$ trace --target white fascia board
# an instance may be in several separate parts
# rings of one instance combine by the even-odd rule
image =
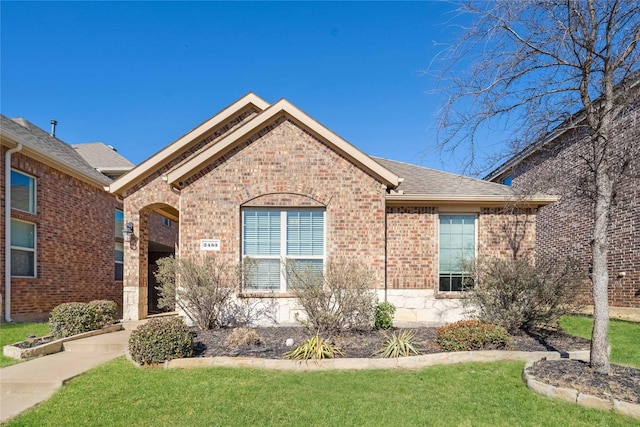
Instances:
[[[559,200],[559,196],[547,195],[540,195],[520,196],[516,195],[510,196],[488,195],[466,195],[462,196],[450,195],[436,195],[386,195],[386,201],[388,205],[400,205],[408,203],[415,203],[432,206],[445,205],[476,205],[485,207],[499,205],[529,206],[538,208],[555,202]]]
[[[176,140],[172,143],[146,160],[112,183],[109,187],[111,193],[118,193],[134,185],[151,174],[171,159],[181,153],[194,142],[200,139],[204,135],[231,118],[239,112],[252,106],[262,111],[269,107],[269,104],[253,93],[249,93],[203,123]]]
[[[340,153],[353,160],[365,170],[377,177],[391,187],[397,187],[401,181],[398,177],[352,145],[319,123],[284,99],[277,102],[221,140],[216,144],[203,151],[166,175],[166,179],[171,185],[181,181],[203,167],[214,159],[223,155],[231,149],[244,138],[257,131],[279,117],[284,116],[309,130]]]

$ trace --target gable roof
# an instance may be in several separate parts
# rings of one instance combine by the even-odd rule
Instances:
[[[22,153],[65,173],[97,187],[101,188],[110,183],[111,179],[97,171],[82,158],[71,146],[22,118],[10,119],[0,113],[0,134],[4,144],[14,146],[18,144],[23,144]]]
[[[188,132],[158,152],[112,183],[109,187],[109,191],[112,193],[120,194],[148,177],[174,158],[182,154],[198,142],[222,127],[230,120],[246,111],[253,109],[258,111],[262,111],[268,107],[268,103],[252,93],[249,93],[244,96],[215,115]]]
[[[245,138],[281,117],[286,117],[312,133],[330,147],[354,162],[360,167],[389,186],[395,188],[400,182],[398,176],[375,161],[370,157],[319,123],[286,100],[281,99],[258,115],[229,134],[213,145],[199,153],[167,174],[167,181],[171,184],[177,183],[201,169],[212,160],[221,156],[228,152]]]
[[[408,201],[419,202],[427,204],[492,204],[509,202],[516,203],[520,202],[537,207],[557,201],[559,197],[546,195],[531,195],[523,196],[517,193],[512,187],[459,175],[383,158],[374,157],[372,158],[401,177],[403,181],[396,189],[387,196],[387,201],[393,203],[404,203]]]
[[[120,175],[134,168],[135,165],[119,153],[111,146],[106,145],[101,142],[92,142],[94,143],[74,144],[71,145],[84,160],[95,169],[100,172],[107,175]]]

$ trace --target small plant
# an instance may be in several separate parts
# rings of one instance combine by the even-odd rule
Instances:
[[[165,317],[152,319],[133,330],[129,342],[129,352],[133,360],[141,364],[162,363],[167,360],[178,358],[190,357],[193,353],[193,339],[188,327],[180,317]]]
[[[421,353],[416,349],[415,332],[411,331],[403,331],[398,335],[392,332],[392,336],[387,339],[382,349],[378,351],[375,355],[379,355],[384,358],[393,358],[404,357],[414,355],[418,355]]]
[[[443,326],[437,329],[436,334],[436,341],[442,350],[447,351],[464,351],[490,349],[503,349],[509,347],[510,337],[506,330],[500,326],[482,322],[478,320],[465,320]]]
[[[229,336],[225,339],[225,345],[232,348],[247,347],[258,345],[262,344],[263,340],[254,329],[242,327],[238,327],[233,330]]]
[[[289,261],[286,266],[288,281],[291,291],[295,296],[304,310],[304,318],[297,319],[309,330],[333,335],[346,330],[370,330],[374,322],[374,311],[376,295],[372,289],[375,276],[373,271],[362,262],[343,258],[336,258],[327,260],[324,272],[319,272],[312,269],[296,265],[294,261]]]
[[[99,314],[97,308],[86,303],[74,302],[59,304],[51,311],[49,321],[51,331],[55,338],[62,338],[75,335],[97,329],[99,329],[98,322]]]
[[[340,348],[316,334],[316,335],[307,340],[294,349],[284,354],[284,359],[297,360],[313,360],[333,358],[343,355],[343,354]]]
[[[395,305],[389,302],[385,301],[376,305],[375,309],[374,320],[374,327],[377,329],[390,329],[393,325],[393,319],[396,309]]]

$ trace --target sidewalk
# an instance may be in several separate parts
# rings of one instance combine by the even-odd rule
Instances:
[[[0,369],[0,422],[5,422],[29,408],[47,399],[68,380],[105,362],[123,355],[131,333],[141,322],[127,322],[123,324],[124,330],[67,342],[64,345],[65,351],[55,354],[42,357]]]

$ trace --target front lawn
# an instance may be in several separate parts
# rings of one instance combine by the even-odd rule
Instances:
[[[99,425],[145,426],[204,425],[239,426],[299,425],[320,426],[425,426],[637,426],[639,421],[610,412],[588,409],[535,394],[526,387],[521,378],[523,362],[476,363],[437,366],[415,371],[403,370],[305,372],[300,373],[245,369],[210,368],[177,370],[165,370],[154,368],[137,369],[122,357],[71,380],[51,398],[11,422],[9,426]],[[615,361],[621,363],[638,363],[627,357],[627,353],[639,355],[638,323],[611,321],[611,339]],[[563,326],[571,333],[582,334],[586,328],[588,336],[590,318],[563,318]]]
[[[609,325],[609,340],[611,347],[611,361],[615,363],[632,366],[640,369],[640,323],[620,320],[610,320]],[[593,325],[593,318],[589,316],[564,316],[561,320],[560,325],[567,333],[585,338],[590,339]]]
[[[119,358],[72,380],[49,400],[16,419],[8,426],[57,426],[61,425],[126,426],[222,425],[227,426],[348,426],[458,426],[636,426],[638,421],[612,413],[587,409],[540,396],[527,389],[521,379],[523,362],[477,363],[433,367],[417,371],[376,370],[372,371],[282,372],[259,370],[214,368],[183,370],[137,369],[123,358]]]
[[[24,341],[28,335],[35,335],[36,337],[40,337],[49,334],[50,331],[48,323],[2,323],[0,326],[0,347],[22,341]],[[6,366],[14,364],[20,361],[0,355],[0,368]]]

